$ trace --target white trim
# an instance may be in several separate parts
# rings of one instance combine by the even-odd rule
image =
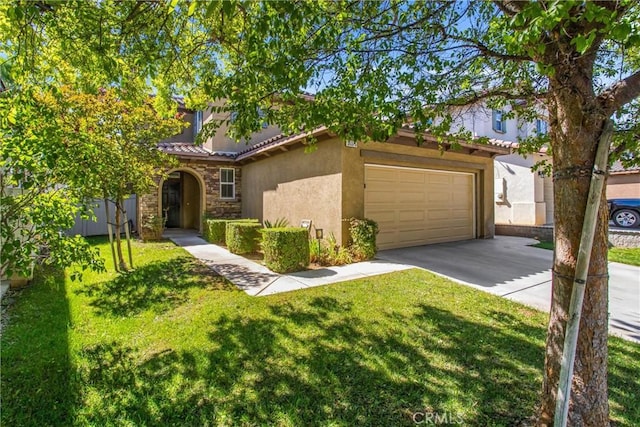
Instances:
[[[219,196],[220,200],[236,200],[236,168],[225,168],[221,167],[219,170]],[[232,171],[233,175],[233,182],[222,182],[222,170]],[[222,192],[223,185],[232,185],[232,189],[233,195],[232,197],[223,197]]]

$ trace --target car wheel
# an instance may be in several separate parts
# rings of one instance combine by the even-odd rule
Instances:
[[[613,221],[617,226],[626,228],[633,227],[637,226],[640,222],[640,218],[637,212],[627,209],[623,209],[616,212],[613,216]]]

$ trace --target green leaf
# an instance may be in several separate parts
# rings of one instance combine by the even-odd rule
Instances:
[[[191,17],[194,13],[198,3],[196,2],[198,1],[194,0],[189,6],[187,16]]]

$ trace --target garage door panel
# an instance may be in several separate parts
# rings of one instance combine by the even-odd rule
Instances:
[[[399,210],[398,215],[399,221],[404,222],[409,222],[414,221],[420,223],[418,224],[423,224],[425,220],[425,210]]]
[[[399,203],[411,205],[422,204],[425,202],[425,195],[423,191],[419,192],[415,191],[407,192],[402,192],[397,194],[396,201]]]
[[[412,171],[401,171],[395,176],[395,181],[400,182],[408,185],[415,184],[419,184],[423,185],[425,182],[425,177],[423,173]]]
[[[383,249],[470,239],[475,238],[473,195],[473,175],[459,173],[365,165],[365,216],[378,222],[380,231],[377,239],[379,248]]]
[[[427,211],[427,220],[431,221],[446,220],[444,221],[449,220],[451,216],[451,212],[448,210],[433,210],[433,209]]]

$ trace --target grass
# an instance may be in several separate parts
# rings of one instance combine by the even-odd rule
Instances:
[[[206,269],[170,243],[136,244],[137,270],[125,275],[85,273],[85,283],[70,282],[63,274],[49,274],[21,293],[9,310],[9,323],[2,332],[1,425],[269,425],[290,426],[413,425],[412,413],[436,412],[472,426],[513,426],[533,417],[541,385],[547,315],[516,303],[465,287],[421,270],[412,270],[262,298],[250,297]],[[639,425],[640,346],[611,336],[609,381],[612,419],[621,426]],[[106,256],[108,247],[101,242],[100,248]]]
[[[611,248],[608,255],[610,261],[627,264],[635,266],[640,266],[640,248]]]
[[[608,252],[608,260],[612,262],[616,262],[636,266],[640,266],[640,248],[610,248]],[[544,249],[553,250],[554,248],[554,243],[547,241],[542,241],[538,243],[533,245],[532,246]]]

